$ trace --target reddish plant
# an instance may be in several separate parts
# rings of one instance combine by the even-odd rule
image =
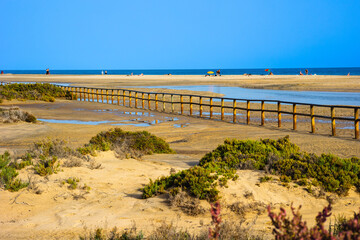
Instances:
[[[216,240],[218,240],[220,235],[220,225],[221,221],[220,212],[220,205],[219,201],[215,202],[217,203],[211,204],[211,210],[210,210],[212,218],[212,222],[214,226],[213,230],[210,226],[209,231],[209,239]]]
[[[302,217],[299,211],[301,206],[295,212],[295,208],[291,206],[293,217],[292,219],[286,217],[286,211],[282,208],[280,208],[280,213],[276,214],[272,212],[270,206],[268,206],[268,213],[273,225],[274,225],[273,234],[275,235],[275,239],[282,240],[294,239],[303,240],[307,239],[322,240],[324,239],[329,240],[334,240],[338,239],[341,240],[360,239],[360,214],[354,214],[354,218],[350,219],[346,222],[341,225],[340,232],[335,235],[328,231],[324,227],[324,223],[326,222],[327,218],[331,216],[331,206],[330,204],[321,211],[323,212],[319,212],[316,218],[316,225],[311,228],[308,228],[306,222],[302,221]]]

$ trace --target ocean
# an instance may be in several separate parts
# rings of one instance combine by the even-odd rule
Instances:
[[[135,76],[142,73],[145,75],[164,75],[168,74],[177,75],[205,75],[209,71],[215,72],[219,69],[213,68],[207,69],[169,69],[147,70],[146,69],[140,70],[113,70],[109,69],[91,70],[62,70],[50,69],[50,74],[77,75],[100,75],[102,71],[106,70],[108,75],[130,75],[132,72]],[[360,75],[360,67],[353,67],[349,68],[271,68],[269,70],[275,75],[297,75],[301,72],[305,75],[305,69],[308,69],[309,74],[324,75],[346,75],[350,72],[350,75]],[[267,75],[268,73],[262,67],[261,69],[220,69],[222,75],[241,75],[245,74],[262,75]],[[41,70],[4,70],[3,69],[4,73],[21,74],[45,74],[45,69]]]

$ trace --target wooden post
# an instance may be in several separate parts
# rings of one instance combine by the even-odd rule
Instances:
[[[212,119],[213,113],[213,99],[214,98],[210,97],[210,119]]]
[[[278,110],[278,126],[280,129],[281,125],[281,116],[282,118],[281,113],[281,102],[278,102],[277,106]]]
[[[335,114],[335,107],[331,107],[331,116],[332,132],[332,136],[336,136],[336,129]]]
[[[109,104],[109,98],[108,93],[108,89],[106,89],[106,103]]]
[[[150,97],[150,93],[148,93],[148,110],[151,110],[151,104]]]
[[[190,96],[190,116],[192,116],[193,108],[193,103],[192,105],[193,97],[194,96]]]
[[[251,101],[247,100],[247,124],[251,123],[250,122],[250,102]]]
[[[158,95],[156,92],[155,97],[155,109],[157,112],[158,108]]]
[[[92,102],[94,102],[94,89],[91,89],[92,97]]]
[[[264,101],[261,101],[261,125],[264,126],[265,122],[265,112],[264,109],[265,111],[265,106]]]
[[[114,90],[111,90],[111,104],[114,104],[114,93],[113,95]]]
[[[293,130],[296,130],[297,128],[297,121],[296,108],[296,104],[293,104]]]
[[[77,101],[78,93],[77,95],[78,91],[77,92],[78,88],[75,87],[74,89],[73,87],[75,96],[76,101]]]
[[[126,101],[125,94],[125,90],[123,90],[122,94],[123,92],[123,106],[126,106]]]
[[[142,109],[146,109],[144,107],[144,93],[142,93]]]
[[[138,98],[138,92],[135,92],[135,108],[137,108]]]
[[[173,94],[171,94],[171,105],[172,113],[174,113],[174,107],[173,98]]]
[[[359,108],[355,108],[354,111],[354,124],[355,126],[354,125],[355,129],[355,139],[359,139]]]
[[[233,123],[236,123],[236,101],[237,100],[233,99]]]
[[[131,107],[132,103],[132,93],[133,92],[129,91],[129,107]]]
[[[91,89],[87,88],[88,100],[89,103],[90,101],[90,90]]]
[[[166,111],[165,107],[166,109],[165,104],[165,94],[162,94],[163,107],[163,111],[164,113]]]
[[[203,109],[202,104],[202,98],[201,96],[199,100],[200,108],[199,106],[200,110],[199,109],[200,112],[200,117],[202,117],[202,113]]]
[[[311,121],[311,133],[315,133],[315,124],[314,109],[314,105],[310,105],[310,109]]]
[[[81,95],[82,91],[81,93],[81,88],[78,88],[79,94],[79,101],[82,101],[82,93]]]
[[[104,103],[104,100],[103,89],[101,89],[101,102]]]
[[[181,115],[183,115],[183,95],[180,95],[181,109]]]
[[[120,92],[119,94],[120,90],[117,90],[117,105],[120,105]]]
[[[224,118],[224,99],[221,99],[221,119],[223,122]]]

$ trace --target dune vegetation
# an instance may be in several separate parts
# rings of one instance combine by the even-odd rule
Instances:
[[[0,156],[0,187],[7,190],[16,191],[28,186],[30,182],[24,182],[16,177],[20,174],[16,171],[29,166],[33,167],[34,172],[41,176],[45,176],[55,174],[61,170],[61,166],[68,167],[72,167],[81,166],[84,161],[89,162],[89,168],[94,169],[101,167],[101,165],[89,160],[88,154],[96,155],[96,151],[103,151],[114,150],[118,155],[118,157],[133,157],[140,158],[141,156],[156,153],[175,153],[164,140],[146,131],[134,132],[124,131],[119,128],[114,128],[100,133],[92,138],[88,144],[83,147],[76,149],[69,147],[66,141],[58,139],[46,139],[33,143],[32,147],[23,155],[17,158],[12,157],[7,151]],[[60,165],[59,159],[67,159]]]
[[[307,185],[311,191],[311,186],[316,186],[327,192],[332,192],[342,195],[346,195],[351,187],[355,187],[359,192],[360,188],[360,159],[356,158],[344,159],[331,154],[321,154],[320,156],[302,151],[295,144],[291,143],[288,136],[276,140],[266,139],[258,141],[250,140],[225,140],[224,144],[220,145],[201,159],[198,166],[172,174],[167,177],[162,177],[156,180],[151,180],[143,189],[143,198],[147,198],[167,192],[173,195],[181,191],[187,191],[189,195],[201,199],[206,199],[212,202],[219,198],[219,193],[218,186],[226,186],[228,180],[237,178],[236,170],[247,169],[262,170],[267,173],[279,176],[280,180],[285,183],[292,181],[300,185]]]
[[[74,96],[68,91],[66,91],[61,88],[51,84],[47,83],[21,84],[23,83],[11,83],[13,84],[8,84],[0,86],[0,99],[13,100],[13,99],[26,100],[39,100],[49,102],[54,102],[55,98],[59,98],[74,99]]]

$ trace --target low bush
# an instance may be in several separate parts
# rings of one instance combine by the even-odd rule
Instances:
[[[35,116],[27,112],[22,110],[17,107],[12,107],[8,108],[0,108],[0,121],[4,122],[5,123],[10,123],[22,121],[31,123],[35,123],[37,120]]]
[[[150,183],[142,189],[143,193],[142,198],[148,198],[160,194],[167,192],[172,189],[172,191],[178,191],[182,190],[187,192],[191,196],[201,199],[205,199],[210,201],[214,201],[218,199],[219,190],[217,189],[220,172],[216,172],[214,169],[206,168],[198,166],[195,166],[189,169],[181,171],[168,177],[162,177],[154,181],[150,179]],[[234,172],[231,176],[236,177]]]
[[[71,189],[76,189],[78,186],[78,184],[80,180],[77,178],[71,177],[67,179],[66,182],[67,183],[69,184],[68,188]]]
[[[67,142],[63,140],[59,139],[52,139],[48,138],[34,143],[30,150],[27,153],[30,157],[35,158],[40,158],[41,156],[48,157],[66,158],[71,157],[76,157],[81,158],[82,156],[81,154],[74,150],[69,147]]]
[[[0,86],[0,98],[10,100],[15,99],[36,100],[40,100],[48,102],[54,102],[56,98],[60,98],[73,99],[73,95],[68,91],[66,91],[61,88],[48,83],[43,83],[45,84],[40,83],[30,84],[15,83],[11,84]]]
[[[10,157],[10,153],[6,151],[4,154],[0,155],[0,169],[4,168],[6,166],[10,163],[11,158]]]
[[[29,184],[28,182],[24,182],[19,179],[16,178],[19,174],[14,167],[9,165],[11,161],[11,157],[9,153],[5,152],[4,154],[0,155],[0,186],[6,190],[13,191],[17,191],[28,186]]]
[[[82,154],[87,154],[96,155],[95,150],[102,151],[114,150],[118,155],[123,156],[137,158],[147,154],[160,153],[175,153],[164,140],[160,138],[153,135],[146,131],[142,131],[134,132],[124,131],[119,128],[115,128],[108,131],[101,132],[91,139],[88,144],[76,150]]]
[[[41,155],[40,160],[34,167],[35,172],[39,174],[41,176],[45,176],[50,175],[56,173],[60,170],[60,164],[57,160],[57,157],[54,156],[49,158],[42,156]]]
[[[177,207],[181,209],[182,211],[191,216],[197,216],[197,215],[205,213],[205,208],[203,208],[200,204],[200,200],[197,198],[190,197],[187,193],[180,190],[179,192],[175,191],[169,194],[169,201],[171,206]]]
[[[326,191],[338,193],[340,195],[347,194],[348,190],[354,185],[360,191],[360,159],[355,157],[348,159],[343,159],[331,154],[323,154],[319,156],[300,151],[299,147],[289,141],[289,137],[287,136],[276,141],[267,139],[258,141],[246,140],[225,140],[224,144],[219,146],[214,150],[203,157],[200,161],[200,166],[205,166],[211,162],[229,169],[251,169],[264,170],[269,173],[275,174],[279,176],[281,181],[286,183],[295,180],[299,180],[300,184],[304,184],[304,179],[313,178],[312,184],[321,186]]]

